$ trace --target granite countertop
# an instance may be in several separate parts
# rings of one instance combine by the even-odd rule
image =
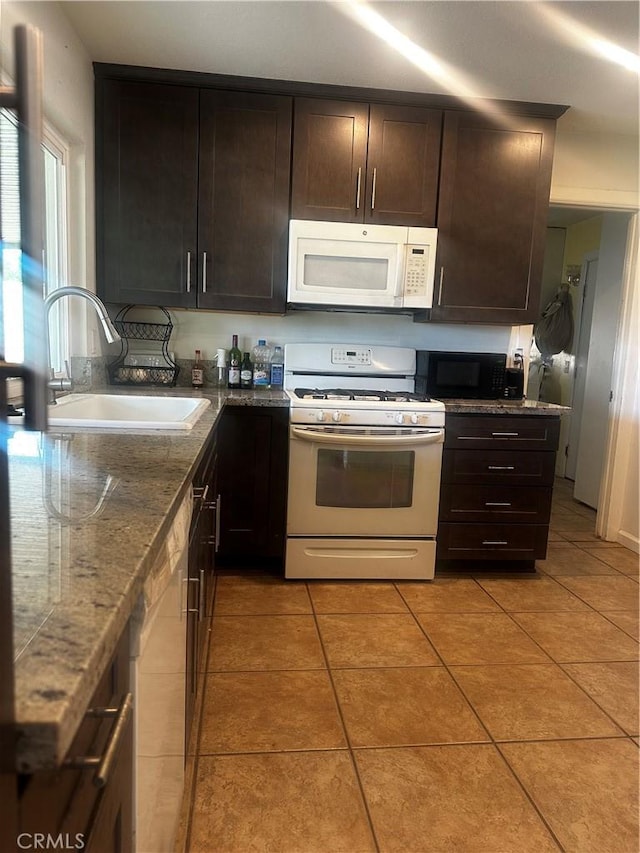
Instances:
[[[9,451],[14,613],[15,695],[17,731],[17,769],[23,773],[57,766],[66,754],[95,688],[132,613],[178,507],[186,495],[205,446],[224,405],[289,406],[288,397],[281,391],[225,391],[206,393],[181,388],[145,392],[172,396],[204,396],[211,401],[191,430],[107,431],[63,428],[41,434],[10,427]],[[137,387],[121,393],[146,393]],[[120,393],[111,387],[104,393]]]
[[[506,399],[495,400],[443,399],[446,413],[467,414],[475,413],[480,414],[518,415],[558,416],[566,412],[572,411],[570,407],[539,401],[525,399],[521,400]]]

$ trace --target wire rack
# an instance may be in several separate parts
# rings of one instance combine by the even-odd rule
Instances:
[[[121,309],[114,320],[114,325],[121,337],[121,351],[117,359],[107,366],[109,378],[112,385],[145,386],[174,386],[180,369],[169,352],[168,347],[173,325],[168,311],[160,306],[156,306],[165,316],[166,322],[161,323],[134,321],[126,318],[135,305],[127,305]],[[158,354],[154,356],[146,355],[149,363],[131,363],[130,344],[131,340],[156,342],[160,344]]]

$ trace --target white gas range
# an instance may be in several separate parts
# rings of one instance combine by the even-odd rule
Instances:
[[[290,578],[325,578],[432,579],[434,571],[441,461],[444,436],[444,404],[413,393],[416,357],[414,349],[380,346],[321,344],[290,344],[285,346],[285,389],[291,400],[289,486],[285,575]]]

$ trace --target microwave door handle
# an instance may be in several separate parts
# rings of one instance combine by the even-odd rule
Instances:
[[[291,437],[318,444],[335,445],[361,446],[366,447],[378,446],[419,445],[444,443],[444,430],[429,431],[421,432],[416,431],[408,434],[374,435],[367,435],[325,432],[321,428],[317,429],[291,426]]]

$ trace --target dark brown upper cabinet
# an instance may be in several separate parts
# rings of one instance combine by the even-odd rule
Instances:
[[[157,304],[175,307],[196,307],[195,266],[197,248],[198,90],[179,86],[109,80],[98,81],[96,93],[96,176],[97,276],[98,292],[105,300],[120,303]]]
[[[198,306],[204,308],[280,313],[284,313],[287,267],[287,242],[288,238],[292,99],[284,96],[209,90],[200,90],[200,163],[198,221],[199,283]]]
[[[499,122],[480,112],[445,112],[438,210],[438,249],[433,306],[430,319],[452,322],[523,324],[534,322],[538,314],[555,129],[555,119],[510,115]]]
[[[96,170],[98,291],[105,300],[114,302],[283,314],[285,305],[292,99],[287,96],[201,89],[195,87],[101,79],[97,80],[97,157]]]
[[[431,227],[435,224],[442,116],[441,110],[410,106],[359,103],[299,97],[295,102],[291,218]]]

